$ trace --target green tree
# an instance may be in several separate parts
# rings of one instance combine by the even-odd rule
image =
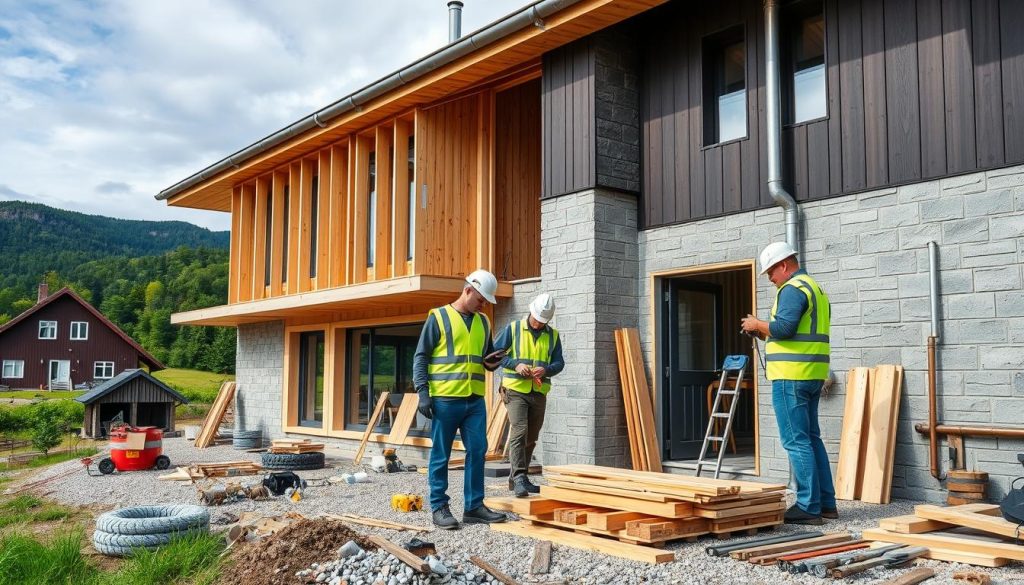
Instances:
[[[31,431],[31,440],[33,448],[46,454],[54,447],[58,446],[61,442],[63,437],[63,433],[58,421],[44,418],[37,421]]]

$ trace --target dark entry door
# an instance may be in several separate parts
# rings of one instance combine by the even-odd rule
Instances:
[[[722,286],[685,279],[678,279],[665,282],[663,292],[667,306],[663,346],[666,350],[663,363],[668,364],[665,385],[667,392],[663,400],[666,453],[665,460],[684,460],[698,457],[706,428],[707,418],[706,389],[715,377],[722,358]]]

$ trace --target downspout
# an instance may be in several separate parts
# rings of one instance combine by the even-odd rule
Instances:
[[[936,242],[930,240],[928,244],[929,254],[929,285],[931,316],[931,329],[927,347],[929,418],[929,438],[930,472],[933,477],[941,482],[944,478],[939,467],[937,420],[936,356],[939,333],[939,308],[938,291],[939,285],[937,247]]]
[[[799,209],[795,200],[782,184],[781,139],[781,106],[779,47],[779,11],[778,0],[765,0],[764,4],[766,37],[766,113],[768,178],[767,182],[769,193],[776,204],[784,210],[786,229],[786,241],[795,250],[799,251]]]

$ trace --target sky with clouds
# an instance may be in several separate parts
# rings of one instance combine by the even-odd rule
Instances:
[[[268,0],[0,0],[0,200],[24,200],[87,213],[135,219],[181,219],[213,229],[228,229],[228,214],[168,207],[154,199],[156,192],[447,43],[447,0],[295,0],[291,2]],[[464,0],[463,32],[471,32],[528,4],[528,0]]]

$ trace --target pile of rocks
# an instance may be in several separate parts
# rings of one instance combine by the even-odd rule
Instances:
[[[321,563],[314,563],[309,568],[298,571],[295,575],[304,583],[324,583],[328,585],[422,585],[448,583],[461,584],[499,585],[498,581],[468,561],[468,557],[461,563],[450,567],[440,558],[432,555],[425,558],[431,569],[431,574],[420,574],[389,553],[383,550],[368,552],[359,547],[355,542],[349,541],[338,550],[338,560]]]

